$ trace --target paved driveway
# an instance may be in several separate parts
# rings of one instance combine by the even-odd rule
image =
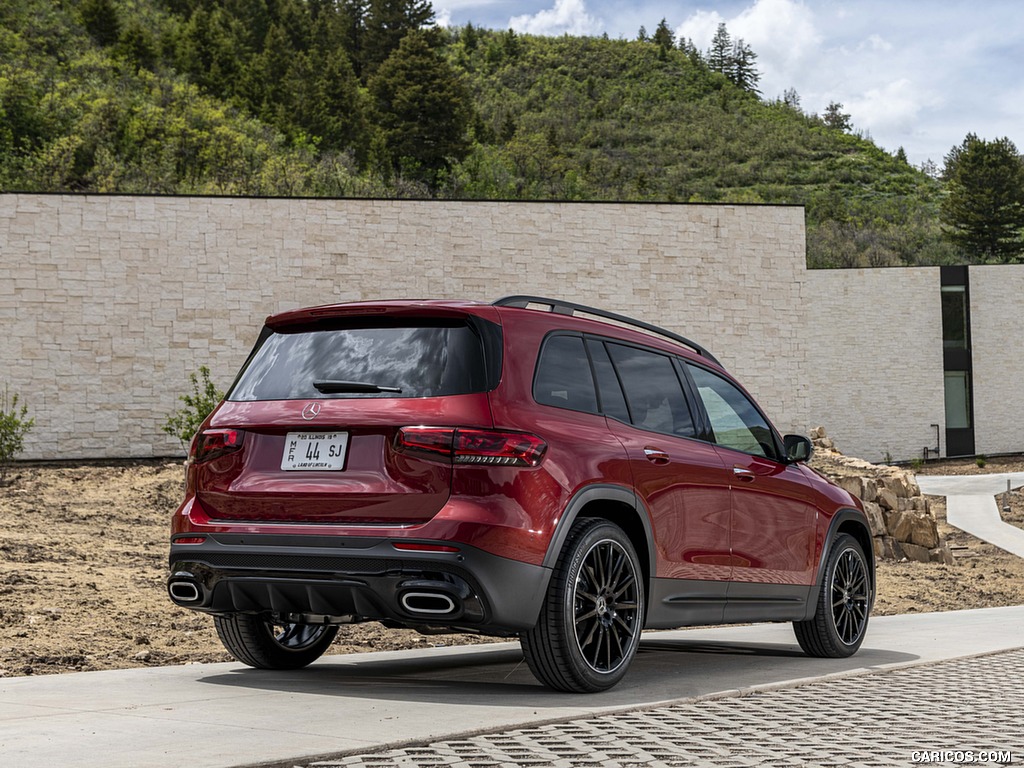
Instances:
[[[306,670],[291,673],[256,671],[234,663],[0,679],[0,765],[29,768],[68,765],[103,768],[186,765],[191,768],[235,766],[275,761],[295,764],[310,756],[369,752],[400,743],[446,740],[472,732],[506,730],[549,721],[575,721],[635,708],[770,687],[1009,650],[1024,647],[1024,606],[873,618],[863,650],[847,660],[812,659],[801,655],[788,625],[756,625],[647,634],[629,676],[613,691],[591,696],[552,693],[534,683],[515,644],[325,657]],[[963,692],[952,678],[948,690]]]

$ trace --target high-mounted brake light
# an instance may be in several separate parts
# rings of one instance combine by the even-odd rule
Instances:
[[[205,462],[236,451],[240,450],[243,444],[245,432],[237,429],[209,429],[198,434],[193,441],[191,460],[196,463]]]
[[[422,427],[406,427],[399,430],[396,440],[396,449],[403,452],[419,453],[434,460],[447,460],[457,464],[512,466],[538,466],[546,450],[546,443],[540,437],[528,433],[464,428]]]

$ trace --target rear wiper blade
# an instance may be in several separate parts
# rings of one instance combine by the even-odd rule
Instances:
[[[334,380],[324,380],[320,381],[316,381],[312,384],[317,390],[324,394],[335,393],[401,393],[401,387],[395,387],[383,386],[372,383]]]

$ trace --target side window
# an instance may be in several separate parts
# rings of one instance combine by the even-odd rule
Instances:
[[[693,379],[711,423],[716,443],[724,447],[750,454],[778,459],[771,428],[744,393],[727,380],[702,368],[686,364]]]
[[[669,356],[645,350],[609,343],[607,348],[622,383],[633,424],[641,428],[690,438],[695,435],[694,423],[672,360]]]
[[[589,338],[586,343],[592,362],[597,384],[602,412],[607,416],[620,420],[626,423],[630,422],[629,414],[619,381],[603,343]]]
[[[598,413],[597,399],[589,361],[581,337],[555,336],[547,339],[540,354],[534,381],[534,398],[539,403],[573,410]]]

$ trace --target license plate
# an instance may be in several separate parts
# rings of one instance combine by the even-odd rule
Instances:
[[[291,432],[286,435],[285,445],[280,469],[287,471],[341,470],[344,464],[348,441],[348,433],[343,432],[321,433]]]

